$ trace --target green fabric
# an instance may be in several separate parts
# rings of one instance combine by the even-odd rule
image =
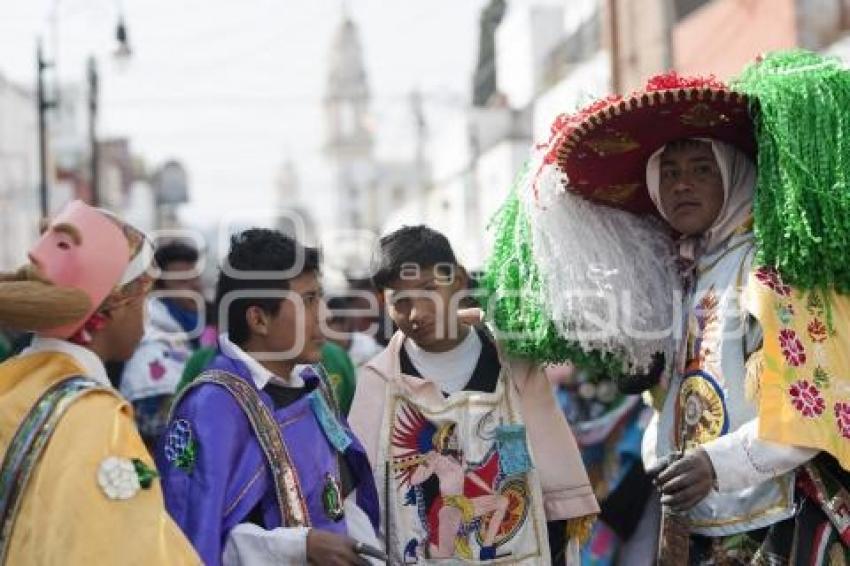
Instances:
[[[211,346],[198,349],[190,356],[186,363],[179,383],[176,389],[175,394],[179,393],[201,373],[214,358],[217,352],[216,348]]]
[[[589,370],[622,374],[625,370],[623,361],[613,355],[598,351],[584,352],[577,343],[568,341],[563,338],[548,315],[544,294],[542,276],[534,260],[531,227],[516,189],[522,185],[529,170],[527,165],[519,175],[507,200],[492,221],[491,227],[495,233],[493,250],[487,262],[481,284],[486,293],[485,302],[487,313],[494,325],[496,336],[510,355],[543,363],[559,363],[569,360]]]
[[[758,175],[754,207],[754,229],[758,247],[757,262],[778,268],[786,282],[800,289],[834,289],[842,293],[850,292],[850,263],[846,259],[850,245],[850,74],[838,60],[802,50],[774,52],[747,68],[732,83],[732,88],[747,95],[751,98],[758,149]]]
[[[332,386],[341,414],[347,416],[354,396],[356,381],[356,369],[346,351],[335,343],[326,341],[321,350],[322,356],[322,365]]]

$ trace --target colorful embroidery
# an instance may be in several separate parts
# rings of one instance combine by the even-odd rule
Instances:
[[[793,319],[794,312],[793,311],[793,307],[790,305],[784,305],[781,303],[777,303],[775,307],[777,316],[783,325],[788,325]]]
[[[791,287],[787,285],[783,282],[779,273],[774,268],[763,266],[758,269],[755,273],[756,279],[761,283],[766,286],[779,295],[783,297],[790,297],[791,293]]]
[[[602,136],[585,141],[585,144],[600,156],[613,155],[622,154],[631,151],[640,147],[640,144],[624,132],[614,130],[605,132]]]
[[[787,363],[792,366],[797,367],[804,365],[806,362],[806,354],[802,343],[794,330],[786,328],[780,331],[779,336],[780,347],[783,355]]]
[[[808,324],[807,329],[808,334],[811,340],[816,343],[821,343],[825,341],[828,335],[827,327],[818,319],[816,318]]]
[[[830,380],[829,375],[825,369],[821,366],[817,366],[814,371],[813,376],[813,380],[815,384],[818,388],[823,389],[828,388],[830,384]]]
[[[532,465],[527,446],[525,425],[502,425],[497,428],[496,433],[497,449],[502,470],[506,476],[510,476],[524,473],[531,469]]]
[[[474,558],[470,537],[474,537],[479,549],[477,559],[490,560],[497,557],[497,549],[510,541],[527,522],[531,498],[526,476],[518,471],[531,465],[525,446],[525,431],[523,426],[504,426],[496,428],[496,439],[479,462],[468,462],[460,446],[457,423],[453,421],[432,422],[410,403],[400,402],[391,433],[392,465],[398,489],[405,493],[405,506],[414,506],[426,536],[425,540],[409,539],[405,546],[405,557],[414,560],[423,555],[432,558]],[[502,454],[501,447],[505,448],[506,460]],[[444,537],[451,532],[451,538]]]
[[[759,406],[760,438],[785,444],[807,446],[829,452],[845,467],[850,466],[850,402],[847,396],[847,381],[845,368],[850,364],[850,351],[844,338],[850,319],[850,298],[834,293],[792,291],[772,269],[762,268],[752,273],[746,290],[748,307],[761,325],[766,337],[763,348],[765,360],[759,375],[761,393]],[[792,305],[791,320],[777,309],[778,293],[781,305]],[[834,417],[825,418],[828,409],[833,412]],[[826,320],[828,310],[832,320]]]
[[[338,452],[343,453],[351,444],[352,440],[328,405],[322,393],[317,389],[312,392],[309,396],[310,405],[312,410],[324,432],[325,436]]]
[[[685,449],[692,449],[717,438],[728,432],[729,422],[722,390],[711,375],[703,371],[695,371],[685,376],[679,391],[677,411],[677,419],[680,423],[675,429],[684,431]]]
[[[344,516],[344,512],[340,486],[338,480],[328,472],[325,478],[325,482],[322,493],[322,501],[324,511],[327,517],[336,522],[340,521]]]
[[[836,402],[834,406],[834,412],[838,429],[842,437],[850,439],[850,402]]]
[[[824,314],[824,308],[823,301],[817,293],[810,293],[807,297],[806,308],[810,315],[816,317],[822,317]]]
[[[135,458],[132,461],[133,465],[139,479],[139,482],[142,489],[148,489],[152,486],[153,482],[159,475],[155,469],[145,464],[141,459]]]
[[[184,419],[176,419],[168,430],[164,452],[166,460],[182,471],[189,473],[194,469],[198,448],[189,422]]]
[[[804,417],[811,418],[818,417],[824,412],[826,405],[820,391],[815,385],[810,383],[806,380],[800,380],[789,386],[789,392],[794,406]]]
[[[103,460],[98,470],[97,479],[99,485],[104,493],[109,499],[118,500],[125,500],[134,497],[144,486],[134,460],[112,456]],[[152,480],[146,473],[145,481],[149,488]]]
[[[687,111],[680,116],[680,121],[684,124],[688,126],[699,128],[715,127],[722,123],[730,122],[730,118],[724,113],[712,108],[707,103],[697,103]]]
[[[694,309],[695,328],[689,332],[689,340],[694,339],[690,346],[689,356],[693,364],[694,369],[705,367],[710,359],[712,364],[718,352],[718,342],[722,337],[720,323],[720,318],[718,314],[719,299],[713,284],[701,298]]]

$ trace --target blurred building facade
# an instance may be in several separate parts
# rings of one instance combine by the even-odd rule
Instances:
[[[38,220],[40,213],[38,189],[38,158],[37,119],[35,98],[29,90],[6,79],[0,74],[0,211],[4,212],[0,226],[0,270],[7,270],[17,267],[26,259],[26,245],[38,235]]]
[[[674,67],[684,73],[714,74],[723,80],[731,77],[760,53],[770,50],[797,47],[818,51],[827,49],[845,35],[850,28],[850,0],[710,0],[706,1],[688,0],[675,0],[671,39]]]
[[[145,231],[179,228],[180,224],[177,213],[178,207],[189,200],[188,176],[182,164],[174,159],[168,160],[151,169],[141,156],[133,151],[131,138],[122,136],[100,137],[97,142],[98,162],[97,196],[99,205],[114,211]],[[91,158],[91,142],[89,136],[89,124],[88,93],[84,87],[72,82],[61,85],[55,100],[55,107],[48,112],[49,151],[53,165],[50,169],[50,211],[55,211],[71,200],[76,199],[93,202]]]
[[[573,111],[596,98],[614,92],[628,92],[642,87],[648,77],[668,70],[730,78],[763,51],[797,46],[835,54],[850,62],[850,0],[643,0],[639,3],[632,0],[492,0],[482,9],[477,66],[472,73],[472,103],[461,124],[440,133],[432,152],[435,179],[428,191],[418,202],[409,202],[386,220],[386,227],[423,221],[446,233],[470,268],[481,268],[493,244],[486,229],[528,156],[531,144],[547,142],[554,117],[561,113]]]
[[[333,176],[332,186],[333,201],[337,207],[333,226],[323,227],[333,242],[326,242],[328,248],[335,251],[334,265],[345,271],[362,271],[368,263],[374,236],[380,234],[386,219],[411,202],[422,206],[423,198],[431,183],[431,166],[425,150],[426,126],[420,96],[415,92],[410,95],[410,113],[413,117],[414,153],[407,158],[387,160],[376,154],[376,126],[371,110],[371,95],[359,28],[349,15],[345,13],[334,35],[329,56],[329,68],[323,105],[325,133],[324,154]],[[280,207],[301,206],[296,201],[279,199]]]

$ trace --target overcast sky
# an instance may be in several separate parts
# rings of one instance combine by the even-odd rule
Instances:
[[[201,220],[235,207],[265,209],[274,204],[274,178],[287,155],[297,166],[303,188],[312,194],[327,184],[320,153],[323,127],[321,109],[332,37],[342,18],[343,2],[335,0],[0,0],[0,74],[25,85],[33,85],[35,37],[43,34],[49,57],[58,49],[58,69],[63,80],[83,81],[86,56],[96,54],[102,78],[102,135],[128,136],[134,150],[154,165],[172,157],[181,160],[189,171],[192,195],[191,216]],[[379,128],[378,155],[385,158],[404,158],[412,152],[411,124],[407,96],[414,87],[425,92],[426,114],[433,118],[432,129],[468,103],[470,80],[477,54],[478,14],[486,0],[349,0],[346,8],[359,26],[373,98],[372,109]],[[117,14],[123,8],[134,55],[124,70],[119,69],[111,59]],[[59,14],[53,27],[50,13]]]

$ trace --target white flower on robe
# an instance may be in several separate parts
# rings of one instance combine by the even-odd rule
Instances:
[[[132,498],[141,488],[139,477],[133,462],[129,459],[112,456],[103,460],[99,468],[97,478],[100,486],[108,498],[116,500],[124,500]]]

